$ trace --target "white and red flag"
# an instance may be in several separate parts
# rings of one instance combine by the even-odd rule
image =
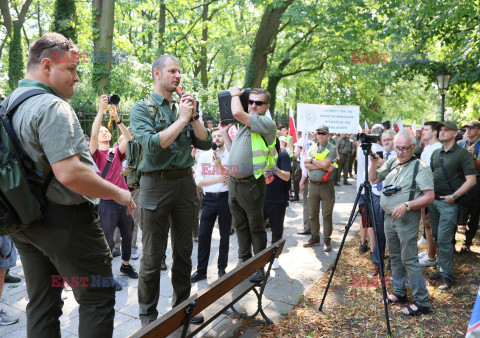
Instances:
[[[412,125],[410,126],[409,130],[415,138],[416,134],[416,121],[413,121]]]
[[[294,142],[293,142],[294,144],[297,143],[297,134],[294,121],[293,112],[292,108],[290,105],[289,122],[289,132],[290,136],[292,136]],[[304,137],[303,134],[302,137]]]
[[[401,131],[405,130],[404,129],[401,117],[399,117],[394,127],[394,130],[398,132]]]

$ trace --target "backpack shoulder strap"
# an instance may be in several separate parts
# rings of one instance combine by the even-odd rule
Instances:
[[[113,161],[114,155],[115,150],[114,150],[109,153],[109,158],[108,156],[107,162],[102,172],[101,176],[104,180],[106,176],[107,175],[111,165]]]
[[[161,113],[159,114],[162,115],[160,110],[158,106],[155,102],[154,100],[149,97],[146,97],[141,100],[146,106],[149,113],[151,119],[154,121],[157,113]]]
[[[42,89],[32,89],[34,90],[29,90],[21,94],[10,106],[6,107],[7,109],[7,115],[10,119],[11,118],[18,107],[18,106],[31,97],[46,93],[47,93],[47,91]],[[8,103],[10,96],[6,100],[8,105]]]
[[[416,177],[418,173],[420,162],[418,159],[414,161],[415,162],[413,174],[412,183],[410,190],[409,201],[413,200],[414,195],[414,191],[416,187]]]

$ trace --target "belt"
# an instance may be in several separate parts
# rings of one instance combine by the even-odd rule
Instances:
[[[228,196],[228,191],[226,191],[224,192],[213,193],[207,192],[205,194],[206,197],[217,198],[225,196]]]
[[[187,169],[167,170],[163,170],[148,172],[144,172],[143,175],[144,175],[157,178],[166,179],[173,179],[182,178],[187,176],[191,174],[192,172],[191,168],[185,168]]]
[[[316,185],[322,185],[327,183],[329,181],[314,181],[310,180],[310,182]]]
[[[231,176],[229,177],[232,179],[236,182],[254,181],[256,181],[256,179],[254,175],[250,175],[252,176],[248,176],[243,178],[238,178]]]
[[[96,209],[95,205],[91,203],[87,202],[77,205],[64,205],[48,204],[46,207],[44,216],[42,220],[48,223],[55,225],[59,225],[65,227],[71,226],[73,224],[81,225],[84,222],[90,222],[95,219]]]

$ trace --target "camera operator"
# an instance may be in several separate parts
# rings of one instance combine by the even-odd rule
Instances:
[[[432,232],[438,248],[437,260],[438,264],[438,268],[436,272],[427,278],[431,280],[441,280],[441,284],[438,287],[439,290],[446,290],[452,287],[454,280],[453,262],[454,246],[453,242],[457,220],[458,205],[457,200],[466,194],[476,183],[476,171],[472,159],[472,155],[467,150],[462,148],[456,143],[455,139],[458,133],[458,128],[453,122],[449,121],[440,124],[439,139],[443,146],[435,151],[432,156],[430,165],[434,175],[435,193],[435,201],[429,208]]]
[[[411,290],[415,300],[414,304],[402,310],[403,315],[413,316],[430,312],[430,303],[421,268],[419,264],[417,253],[417,244],[420,216],[420,209],[429,205],[434,200],[433,183],[433,174],[426,164],[414,158],[415,139],[411,133],[405,131],[397,134],[394,140],[397,157],[385,161],[380,159],[378,155],[374,153],[371,158],[372,164],[369,169],[369,178],[373,185],[384,181],[383,190],[381,198],[381,205],[385,213],[385,234],[390,253],[393,285],[394,292],[388,296],[387,303],[403,303],[407,302],[405,279],[408,272]]]
[[[466,130],[465,134],[467,139],[460,142],[460,146],[468,150],[472,156],[476,172],[477,183],[468,193],[470,197],[472,204],[468,210],[468,214],[467,216],[468,220],[466,234],[466,239],[461,248],[461,253],[466,253],[470,251],[470,247],[478,229],[480,214],[480,163],[479,159],[480,151],[480,121],[476,120],[472,120],[465,126]]]
[[[107,95],[102,95],[99,99],[99,108],[96,117],[92,126],[89,148],[94,160],[100,171],[101,177],[123,189],[128,190],[126,182],[121,175],[123,169],[121,163],[125,158],[126,149],[128,141],[131,140],[131,135],[118,116],[116,109],[112,108],[110,111],[110,117],[114,119],[124,138],[120,144],[111,150],[109,144],[111,138],[111,134],[106,127],[101,126],[104,111],[109,103],[109,99]],[[134,279],[138,279],[138,275],[130,264],[132,234],[134,223],[132,215],[127,215],[126,210],[126,206],[123,206],[111,199],[101,199],[98,208],[101,226],[110,249],[113,253],[114,243],[114,231],[117,226],[120,231],[122,239],[122,257],[123,263],[120,269],[121,272]],[[115,290],[120,291],[122,288],[117,282]]]

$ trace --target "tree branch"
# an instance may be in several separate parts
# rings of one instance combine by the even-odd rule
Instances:
[[[167,6],[165,6],[165,10],[170,14],[175,23],[178,23],[178,21],[174,14],[169,10]]]
[[[0,0],[0,10],[5,22],[1,23],[6,27],[7,31],[7,36],[11,37],[12,31],[12,19],[10,13],[9,3],[8,0]]]
[[[282,78],[298,74],[303,72],[307,72],[319,70],[323,69],[325,62],[324,60],[319,66],[311,68],[306,68],[302,69],[302,68],[292,72],[279,75],[280,78]]]
[[[207,6],[213,3],[219,1],[217,0],[212,0],[206,3],[201,4],[197,6],[192,7],[188,10],[193,10],[203,6],[207,5]]]
[[[189,30],[185,33],[183,37],[177,40],[176,39],[176,43],[178,43],[187,38],[188,35],[193,29],[196,25],[202,18],[202,16],[199,16],[199,17],[192,25]]]

